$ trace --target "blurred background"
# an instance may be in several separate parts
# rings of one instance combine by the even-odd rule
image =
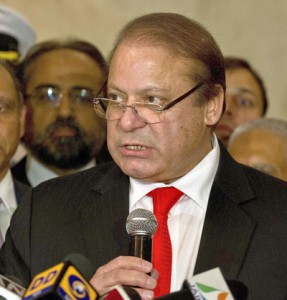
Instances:
[[[287,40],[286,36],[287,30],[287,2],[283,0],[243,0],[239,1],[235,0],[0,0],[0,3],[16,9],[26,16],[37,32],[37,42],[52,38],[73,37],[83,38],[93,43],[107,56],[113,44],[116,34],[129,20],[146,13],[155,12],[176,12],[199,21],[212,33],[220,46],[224,55],[230,55],[239,56],[247,59],[262,76],[266,85],[270,102],[270,106],[267,116],[287,119]]]

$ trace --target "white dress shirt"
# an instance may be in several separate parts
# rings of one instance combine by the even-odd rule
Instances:
[[[5,235],[8,228],[10,224],[11,218],[13,213],[17,207],[17,203],[16,198],[14,184],[11,173],[10,169],[2,180],[1,179],[0,186],[0,197],[2,201],[1,200],[0,209],[0,231],[4,240],[5,236]]]
[[[60,176],[58,174],[49,169],[43,164],[30,155],[27,155],[26,166],[26,171],[27,177],[32,187],[34,187],[43,182],[47,180],[55,178]],[[97,161],[93,160],[78,170],[79,171],[85,170],[90,168],[96,165],[96,162]]]
[[[176,204],[171,208],[168,218],[168,224],[172,245],[172,269],[171,292],[176,291],[180,289],[184,280],[192,278],[198,253],[199,246],[207,207],[210,193],[219,162],[220,151],[217,139],[213,134],[212,142],[213,148],[199,164],[188,173],[168,186],[163,183],[146,183],[130,178],[130,211],[139,208],[143,208],[153,212],[153,207],[152,198],[146,195],[152,190],[159,187],[169,186],[173,186],[184,193]]]

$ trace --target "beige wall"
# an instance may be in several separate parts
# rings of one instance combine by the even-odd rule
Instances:
[[[144,13],[164,11],[181,13],[200,22],[214,35],[220,46],[224,55],[234,55],[241,56],[249,60],[262,75],[265,80],[270,100],[269,116],[287,119],[287,2],[283,0],[167,0],[5,0],[0,0],[0,3],[16,8],[26,16],[36,28],[39,41],[56,37],[78,37],[86,39],[98,46],[106,57],[112,46],[114,38],[119,29],[129,20]]]

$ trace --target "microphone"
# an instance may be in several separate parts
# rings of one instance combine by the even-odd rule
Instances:
[[[233,280],[226,280],[228,286],[235,300],[246,300],[248,297],[249,292],[247,286],[243,283],[241,281]]]
[[[93,271],[91,267],[91,262],[83,256],[79,254],[71,254],[64,259],[64,261],[36,275],[28,287],[23,297],[23,300],[35,300],[39,299],[44,300],[51,300],[53,299],[58,300],[62,299],[77,300],[79,299],[84,300],[94,300],[98,298],[98,294],[85,278],[91,278]],[[80,265],[77,267],[81,268],[81,273],[74,265]]]
[[[101,300],[141,300],[141,298],[137,292],[133,289],[129,287],[124,287],[120,285],[117,285],[109,289],[98,299]]]
[[[0,300],[21,300],[23,295],[25,292],[25,288],[24,288],[20,285],[20,281],[16,278],[12,276],[8,276],[6,277],[2,275],[0,275]]]
[[[179,300],[177,299],[184,300],[202,300],[215,299],[214,295],[205,295],[203,296],[200,292],[195,285],[191,285],[187,280],[185,280],[183,285],[182,290],[178,291],[156,298],[156,300]],[[248,290],[246,286],[242,282],[234,280],[226,280],[226,282],[231,293],[233,297],[234,298],[227,298],[225,299],[243,300],[247,300],[248,294]]]
[[[203,298],[195,298],[192,293],[189,289],[185,289],[178,291],[156,298],[156,300],[191,300],[203,300]]]
[[[152,258],[152,238],[157,228],[157,221],[153,213],[145,209],[136,209],[131,212],[127,218],[126,223],[126,230],[130,237],[129,244],[129,255],[141,258],[150,262]]]
[[[239,281],[235,280],[225,280],[219,268],[215,268],[196,275],[192,277],[191,281],[185,280],[183,284],[182,289],[189,289],[193,295],[195,299],[201,300],[216,299],[213,297],[226,297],[223,299],[230,300],[246,300],[248,297],[248,289],[245,284]]]

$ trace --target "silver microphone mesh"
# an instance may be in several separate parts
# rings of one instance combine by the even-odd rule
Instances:
[[[155,215],[151,212],[145,209],[136,209],[131,212],[127,218],[126,223],[126,229],[128,234],[131,235],[147,235],[152,237],[154,234],[157,228],[157,221]]]

